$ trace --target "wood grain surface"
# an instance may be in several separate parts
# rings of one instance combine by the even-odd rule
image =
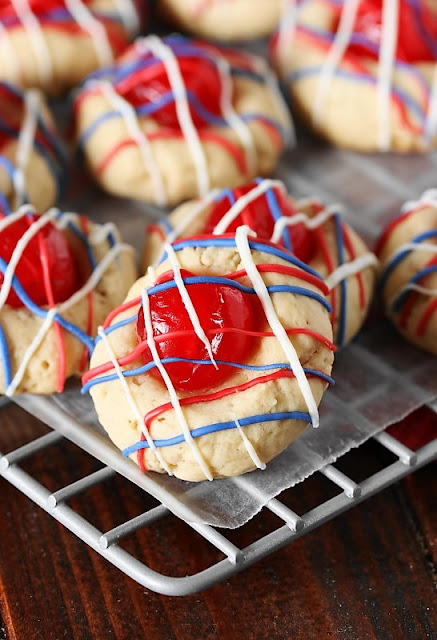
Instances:
[[[269,639],[416,640],[437,638],[437,502],[436,465],[432,463],[399,483],[221,584],[190,597],[164,597],[142,588],[99,556],[3,479],[0,483],[0,639],[15,640],[150,640]],[[198,571],[223,557],[204,540],[171,515],[127,538],[123,546],[156,570],[166,574],[184,576]],[[152,506],[155,502],[122,478],[112,478],[71,501],[72,506],[104,531]],[[101,465],[69,443],[39,453],[23,465],[52,491],[96,469]],[[1,411],[0,450],[6,452],[48,431],[45,427],[12,404]],[[372,442],[344,458],[339,467],[359,481],[391,460],[390,455]],[[287,494],[283,501],[298,512],[311,508],[338,491],[325,479],[317,475]],[[241,548],[282,524],[273,514],[263,513],[243,528],[225,534]],[[437,424],[436,418],[424,408],[411,416],[405,426],[409,429]]]

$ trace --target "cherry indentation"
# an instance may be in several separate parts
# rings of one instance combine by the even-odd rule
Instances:
[[[256,234],[259,239],[270,240],[274,230],[275,221],[266,194],[262,194],[243,209],[241,213],[228,225],[226,232],[235,232],[240,225],[248,225]],[[311,245],[311,234],[303,222],[286,227],[285,232],[288,236],[289,242],[293,252],[300,260],[306,261]],[[216,226],[232,206],[229,198],[224,197],[213,205],[212,209],[203,232],[207,234],[212,233]],[[285,193],[274,186],[273,192],[282,216],[291,217],[297,213],[292,207]],[[248,193],[258,185],[254,182],[231,190],[236,200]],[[279,239],[278,244],[284,246],[283,236]]]
[[[27,245],[15,269],[15,274],[26,292],[35,304],[41,306],[49,304],[48,295],[44,273],[44,259],[46,259],[52,294],[54,303],[64,302],[79,288],[79,278],[76,264],[72,251],[64,234],[49,222],[33,236]],[[17,243],[32,224],[37,220],[37,216],[29,215],[19,219],[3,229],[0,233],[0,256],[5,262],[9,263]],[[25,306],[12,287],[5,303],[15,308]],[[3,273],[0,273],[0,288],[4,280]]]
[[[121,95],[137,109],[142,106],[159,103],[164,96],[168,95],[169,102],[149,115],[161,125],[174,129],[181,129],[174,96],[170,95],[172,91],[166,68],[162,62],[158,61],[153,65],[137,71],[131,74],[117,84],[117,92]],[[208,118],[208,114],[219,117],[221,113],[220,99],[221,95],[221,80],[216,66],[211,60],[194,57],[178,58],[178,65],[186,90],[191,116],[194,124],[198,129],[212,124]]]
[[[399,11],[399,19],[397,27],[398,35],[396,54],[397,59],[408,63],[427,62],[435,62],[435,51],[432,46],[431,41],[437,42],[437,17],[433,11],[423,3],[415,7],[405,0],[400,0]],[[382,0],[362,0],[359,6],[353,32],[362,35],[378,48],[376,52],[372,52],[363,44],[353,43],[348,50],[359,55],[377,59],[382,37]]]
[[[177,286],[154,293],[149,296],[153,333],[156,338],[156,346],[160,359],[169,358],[180,358],[205,361],[209,364],[199,364],[188,362],[175,362],[164,365],[167,372],[176,390],[192,392],[218,386],[235,372],[235,368],[229,365],[217,364],[217,370],[211,363],[205,346],[194,332],[193,326],[182,300]],[[247,358],[256,341],[253,337],[237,332],[220,333],[220,328],[230,328],[243,331],[255,330],[258,326],[263,313],[257,296],[239,290],[230,284],[198,282],[194,284],[185,283],[201,325],[210,341],[213,355],[215,360],[243,363]],[[143,308],[139,308],[137,323],[137,333],[140,341],[147,340]],[[170,271],[162,275],[157,284],[173,281],[174,273]],[[143,353],[144,360],[147,364],[152,361],[152,355],[148,347]],[[149,371],[156,379],[163,380],[158,368],[154,367]],[[183,269],[180,274],[185,279],[196,275]],[[167,340],[160,337],[166,334],[172,334]]]

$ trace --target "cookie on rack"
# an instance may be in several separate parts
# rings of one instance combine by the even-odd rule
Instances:
[[[284,0],[161,0],[157,5],[157,9],[162,17],[178,29],[203,37],[226,41],[248,40],[267,36],[273,32],[281,17]]]
[[[83,373],[94,345],[94,335],[109,311],[123,299],[136,277],[136,270],[132,247],[122,243],[117,230],[112,224],[99,225],[93,223],[85,216],[52,209],[39,216],[30,205],[25,205],[18,210],[0,217],[0,335],[1,364],[0,369],[0,392],[9,395],[22,392],[43,393],[62,392],[66,378]]]
[[[437,8],[430,0],[415,2],[404,0],[390,4],[379,0],[308,0],[297,5],[291,4],[272,43],[272,57],[280,75],[289,88],[293,106],[313,130],[336,145],[365,152],[394,150],[400,152],[422,151],[435,147],[437,142]]]
[[[9,204],[2,202],[4,206],[14,208],[29,202],[39,210],[44,210],[56,202],[62,194],[67,172],[65,154],[54,127],[53,119],[43,97],[38,91],[32,90],[25,92],[12,85],[0,82],[0,192]]]
[[[379,284],[387,314],[403,336],[416,345],[432,353],[437,355],[437,190],[433,189],[425,192],[418,201],[405,203],[401,214],[390,223],[379,240],[377,251],[382,267]]]
[[[288,251],[254,236],[248,227],[241,227],[234,233],[189,238],[166,245],[166,253],[159,266],[137,281],[121,306],[108,316],[91,360],[91,370],[83,376],[84,392],[90,391],[102,424],[115,444],[144,469],[173,474],[180,478],[193,481],[238,475],[263,466],[304,431],[308,423],[318,426],[318,404],[329,382],[333,358],[332,330],[326,286],[317,274]]]
[[[80,83],[86,75],[97,68],[111,64],[115,56],[119,55],[139,32],[147,14],[146,0],[30,0],[5,0],[0,7],[0,35],[2,42],[0,49],[0,78],[27,87],[38,87],[51,95],[58,95]]]
[[[269,174],[274,168],[286,141],[291,137],[292,125],[275,79],[262,59],[253,55],[178,36],[162,38],[150,36],[136,41],[114,65],[91,75],[75,99],[75,120],[79,146],[94,177],[103,188],[114,194],[155,203],[159,205],[174,204],[197,195],[205,195],[211,188],[237,185],[260,174]]]
[[[297,200],[288,195],[282,181],[267,179],[258,179],[239,188],[213,191],[204,198],[182,204],[169,215],[148,226],[143,258],[143,268],[158,261],[164,250],[164,242],[198,234],[234,232],[239,225],[246,225],[256,232],[257,236],[278,244],[293,252],[301,260],[320,273],[329,288],[335,341],[338,346],[344,346],[357,334],[365,319],[374,293],[377,259],[354,230],[341,217],[341,205],[324,206],[316,197]]]

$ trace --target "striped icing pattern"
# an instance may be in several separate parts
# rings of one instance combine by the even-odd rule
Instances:
[[[15,292],[27,310],[43,322],[14,373],[12,369],[8,343],[3,330],[0,325],[0,358],[5,384],[5,394],[10,396],[16,391],[25,373],[30,360],[51,327],[62,329],[70,334],[83,344],[84,350],[90,354],[95,346],[93,336],[65,318],[63,313],[82,300],[88,298],[88,313],[92,314],[92,306],[89,297],[107,270],[118,258],[122,252],[132,248],[119,242],[114,234],[112,226],[108,225],[104,230],[104,234],[98,238],[100,244],[103,240],[107,245],[107,254],[98,262],[95,255],[96,242],[88,232],[88,222],[82,217],[68,213],[64,213],[54,208],[43,215],[35,218],[16,246],[8,264],[0,257],[0,270],[4,277],[0,293],[0,316],[10,290]],[[61,229],[66,228],[76,236],[88,256],[90,271],[88,278],[72,296],[63,302],[48,307],[36,305],[31,296],[24,289],[15,273],[16,268],[30,240],[50,221]],[[30,205],[24,205],[15,214],[6,209],[0,220],[0,231],[6,234],[8,225],[22,218],[36,213]],[[66,378],[58,381],[58,390],[61,391]],[[62,340],[58,340],[58,347],[62,349]],[[66,354],[60,354],[60,363]]]
[[[250,237],[248,228],[239,227],[240,235],[208,236],[201,238],[179,240],[167,247],[166,253],[173,264],[178,253],[189,247],[233,247],[240,255],[243,268],[238,272],[219,275],[200,275],[184,276],[174,273],[174,277],[161,283],[152,283],[147,289],[143,289],[141,297],[126,302],[109,315],[99,340],[129,325],[135,331],[139,305],[143,308],[147,333],[147,345],[152,355],[152,360],[139,366],[133,365],[144,348],[141,341],[133,351],[117,358],[117,368],[108,350],[108,361],[84,374],[82,393],[88,392],[97,385],[105,383],[121,383],[124,389],[126,380],[158,368],[168,392],[169,403],[151,409],[142,422],[142,439],[124,450],[125,457],[137,451],[139,466],[144,469],[144,449],[158,449],[184,442],[190,447],[206,478],[212,479],[207,462],[203,460],[197,446],[197,438],[204,435],[234,428],[239,431],[248,454],[257,468],[264,468],[264,463],[256,455],[249,440],[241,435],[241,428],[251,424],[280,420],[293,419],[318,424],[318,412],[307,378],[317,378],[328,384],[333,380],[324,372],[302,367],[289,337],[292,334],[307,333],[330,349],[334,349],[333,345],[323,336],[305,328],[285,328],[278,319],[272,303],[272,294],[279,293],[310,298],[329,312],[330,308],[324,296],[328,290],[318,275],[289,252],[260,239]],[[214,285],[218,284],[236,288],[250,296],[257,296],[269,318],[266,326],[272,327],[266,332],[248,332],[255,337],[276,339],[281,344],[285,359],[281,362],[270,362],[260,365],[244,362],[213,360],[208,356],[203,360],[193,360],[182,357],[160,358],[156,349],[157,339],[154,335],[150,317],[150,300],[156,295],[175,288],[189,296],[197,284]],[[183,410],[183,406],[214,400],[268,381],[288,377],[296,378],[304,399],[308,406],[308,412],[292,411],[243,417],[236,415],[233,420],[207,424],[197,428],[190,428]],[[257,373],[257,377],[239,386],[179,398],[165,369],[165,365],[174,362],[189,362],[208,367],[224,365]],[[180,434],[167,440],[150,440],[149,428],[153,420],[170,410],[174,411],[180,426]],[[273,284],[266,286],[260,275],[261,272],[274,273],[287,273],[302,280],[299,284]],[[254,251],[263,251],[268,262],[255,265],[252,255]],[[269,264],[268,255],[280,257],[287,264]],[[232,331],[231,327],[227,329],[214,329],[207,334],[210,340],[217,331]],[[192,314],[192,333],[199,333],[195,318]],[[121,312],[127,312],[127,317],[121,320],[116,319]],[[244,285],[239,279],[245,276],[249,279]],[[187,310],[190,304],[182,298]],[[137,414],[138,406],[133,413]]]
[[[161,39],[155,36],[138,39],[113,66],[92,73],[76,98],[75,107],[76,111],[87,97],[101,93],[103,85],[111,84],[115,92],[120,94],[127,83],[141,82],[141,73],[151,73],[163,64],[170,89],[152,101],[145,98],[136,105],[130,105],[138,120],[136,134],[132,135],[132,124],[128,122],[126,109],[121,109],[112,99],[108,111],[96,117],[81,134],[78,141],[78,150],[83,151],[94,134],[108,121],[121,118],[129,129],[129,137],[120,142],[100,163],[96,173],[102,173],[121,150],[130,145],[141,147],[138,132],[148,144],[159,139],[182,139],[186,142],[195,170],[198,194],[205,197],[210,188],[210,176],[203,142],[212,142],[223,147],[233,157],[243,175],[253,175],[258,163],[257,151],[250,124],[256,122],[263,126],[271,136],[274,145],[280,147],[293,138],[291,121],[277,86],[267,65],[255,56],[188,39],[181,36],[171,36]],[[216,70],[220,81],[220,114],[212,113],[184,81],[180,66],[187,59],[209,62]],[[282,119],[255,112],[237,113],[233,105],[234,78],[243,77],[257,84],[269,86]],[[177,117],[177,127],[159,127],[147,134],[140,123],[148,118],[152,118],[169,105],[174,105]],[[145,169],[153,178],[156,204],[165,204],[158,176],[159,170],[157,162],[153,160],[153,153],[149,153]],[[196,128],[192,116],[193,111],[206,123],[206,127]],[[231,140],[223,132],[227,129],[233,132],[238,143]]]
[[[39,99],[37,93],[33,91],[24,92],[14,86],[4,83],[0,83],[0,166],[7,174],[12,184],[14,193],[18,201],[19,206],[27,202],[26,173],[32,151],[45,163],[56,185],[56,200],[60,198],[64,190],[67,172],[66,157],[64,149],[47,123],[39,105]],[[13,141],[17,141],[17,149],[15,155],[11,157],[8,147]]]
[[[381,47],[376,46],[366,35],[354,31],[358,0],[324,0],[324,4],[332,9],[333,16],[340,12],[339,26],[335,33],[301,23],[296,15],[312,0],[301,0],[297,2],[298,9],[293,2],[286,13],[273,45],[279,59],[289,51],[289,41],[297,41],[325,52],[325,62],[320,65],[302,67],[289,73],[285,79],[293,84],[307,77],[318,77],[318,91],[312,114],[314,122],[323,122],[329,88],[335,77],[375,87],[377,95],[378,142],[380,151],[386,151],[390,148],[391,130],[391,112],[395,111],[403,126],[412,134],[421,138],[425,144],[430,144],[437,132],[437,63],[432,80],[428,79],[417,64],[407,62],[395,57],[398,38],[398,19],[401,1],[408,5],[414,18],[410,26],[427,45],[437,61],[437,41],[429,29],[421,9],[419,0],[382,0]],[[409,75],[416,91],[408,92],[396,82],[394,75],[397,70]],[[372,57],[376,56],[378,62],[375,73],[373,66],[369,66],[364,55],[349,52],[350,45],[358,45]]]

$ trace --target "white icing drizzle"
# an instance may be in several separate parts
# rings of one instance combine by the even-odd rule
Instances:
[[[213,230],[213,234],[218,235],[224,233],[229,226],[248,205],[272,188],[276,188],[285,193],[285,188],[282,182],[278,180],[272,180],[266,179],[257,185],[246,194],[242,196],[235,202],[218,223]]]
[[[32,11],[27,0],[11,0],[15,10],[16,14],[28,36],[30,44],[34,54],[39,76],[41,81],[44,85],[48,84],[53,76],[53,69],[50,52],[47,45],[42,29],[38,20]]]
[[[431,144],[436,133],[437,129],[437,63],[434,69],[431,92],[429,100],[427,116],[425,126],[425,139],[429,145]]]
[[[19,240],[16,245],[6,269],[4,273],[4,278],[0,292],[0,310],[4,307],[12,285],[12,281],[17,266],[22,256],[24,251],[31,240],[38,232],[42,228],[57,216],[59,210],[52,208],[42,216],[28,228]],[[19,217],[23,217],[30,211],[28,209]]]
[[[437,207],[437,189],[429,189],[424,192],[417,201],[413,201],[415,200],[405,202],[401,208],[401,212],[403,213],[415,210],[415,209],[423,207],[425,205],[432,207]]]
[[[215,189],[199,200],[194,202],[192,208],[189,212],[185,213],[183,221],[172,231],[166,235],[166,242],[171,243],[177,238],[182,236],[182,235],[189,226],[198,216],[204,209],[212,204],[217,196],[221,193],[221,189]]]
[[[395,300],[401,296],[404,292],[409,291],[415,291],[426,296],[432,297],[437,296],[437,288],[432,289],[428,288],[412,283],[408,283],[402,288],[393,296],[389,299],[389,306],[391,306]]]
[[[220,107],[223,115],[230,128],[234,130],[243,147],[249,172],[252,175],[256,174],[258,164],[257,153],[252,133],[249,127],[236,112],[232,105],[233,89],[233,83],[230,66],[228,62],[217,50],[213,50],[216,57],[216,65],[219,72],[221,84]]]
[[[283,0],[283,11],[278,31],[277,50],[278,54],[277,61],[280,66],[282,72],[283,72],[289,55],[292,51],[299,13],[302,5],[294,0]]]
[[[429,253],[433,253],[437,254],[437,244],[425,243],[427,242],[419,243],[410,242],[404,244],[397,248],[395,252],[391,256],[389,261],[391,262],[397,258],[398,256],[406,251],[420,251]]]
[[[339,283],[351,276],[359,273],[371,266],[378,266],[379,262],[375,255],[370,251],[347,263],[341,265],[332,272],[324,281],[330,290],[334,289]]]
[[[212,475],[194,439],[191,434],[191,431],[185,417],[175,389],[171,380],[160,359],[154,339],[149,300],[147,293],[144,289],[142,292],[142,304],[146,331],[147,343],[154,362],[161,375],[168,392],[172,406],[187,444],[190,448],[196,461],[207,479],[212,480]]]
[[[285,228],[291,226],[303,223],[307,228],[312,230],[321,226],[328,220],[336,214],[341,212],[344,208],[338,202],[325,208],[315,216],[311,218],[305,213],[297,211],[295,215],[291,216],[282,216],[276,221],[271,239],[272,242],[278,242]],[[306,200],[304,201],[299,201],[296,206],[298,210],[304,206],[311,204],[311,200]]]
[[[17,193],[20,204],[25,202],[27,196],[25,187],[26,179],[26,172],[34,142],[39,112],[39,95],[37,91],[32,90],[25,93],[24,103],[25,113],[18,140],[16,156],[16,161],[17,169],[13,179],[14,187]]]
[[[132,0],[115,0],[115,4],[118,12],[123,23],[125,30],[129,37],[129,38],[133,38],[140,30],[140,20],[135,2]]]
[[[235,419],[234,421],[239,433],[240,434],[246,449],[251,459],[254,464],[258,469],[265,470],[266,464],[262,462],[257,453],[254,447],[248,438],[243,429],[238,419]]]
[[[137,145],[144,164],[145,169],[152,179],[155,195],[155,201],[158,206],[167,206],[167,198],[162,176],[158,166],[153,156],[152,148],[145,131],[140,128],[134,108],[123,98],[117,93],[109,82],[101,81],[103,82],[91,83],[88,86],[97,86],[102,92],[114,109],[120,113],[126,125],[129,134]]]
[[[261,303],[269,325],[281,346],[294,374],[300,390],[308,409],[313,427],[316,428],[319,426],[319,415],[317,405],[309,383],[294,347],[284,327],[280,321],[277,314],[263,279],[259,273],[253,260],[249,244],[248,235],[254,233],[246,226],[240,226],[237,230],[235,236],[236,245],[240,255],[243,266]]]
[[[390,147],[390,107],[392,80],[392,76],[395,62],[398,28],[399,0],[383,0],[382,15],[382,26],[380,52],[377,77],[378,97],[379,146],[381,151],[388,151]]]
[[[4,393],[8,396],[12,396],[20,383],[31,359],[53,323],[55,315],[62,313],[78,302],[94,289],[109,266],[121,252],[134,250],[128,245],[118,243],[109,250],[93,271],[85,284],[69,298],[62,303],[54,306],[49,310],[36,335],[27,349],[17,370],[11,382]],[[0,292],[0,310],[3,308],[8,297],[16,268],[28,244],[38,231],[51,221],[56,222],[56,218],[59,214],[59,209],[52,208],[30,226],[17,243],[8,265],[4,273],[4,278]],[[34,212],[33,206],[25,205],[16,212],[0,220],[0,232],[6,229],[9,225],[30,213]]]
[[[134,418],[136,419],[147,442],[151,451],[153,451],[162,467],[171,477],[173,474],[163,457],[160,451],[156,446],[149,432],[144,423],[144,419],[132,394],[113,350],[110,344],[108,337],[102,327],[98,327],[98,334],[106,348],[108,355],[124,391],[129,405],[130,405]]]
[[[16,372],[13,378],[5,391],[5,395],[9,397],[13,395],[16,389],[21,381],[29,363],[35,352],[42,342],[53,321],[57,311],[56,308],[51,308],[48,312],[40,328],[26,351]]]
[[[292,147],[296,145],[296,136],[293,121],[289,110],[280,90],[276,77],[265,61],[258,56],[246,54],[249,56],[254,69],[259,75],[261,75],[270,91],[281,118],[284,128],[284,143]]]
[[[191,152],[196,171],[198,189],[199,195],[206,195],[210,186],[210,180],[208,171],[207,160],[196,128],[192,119],[187,97],[187,90],[180,69],[177,58],[170,47],[160,40],[157,36],[152,35],[136,42],[136,46],[140,51],[145,48],[149,50],[154,56],[162,60],[166,71],[170,86],[175,98],[175,104],[176,112],[180,128]]]
[[[21,75],[20,70],[20,62],[12,44],[10,38],[9,30],[0,22],[0,49],[2,52],[2,57],[4,57],[6,61],[6,66],[10,75],[14,82],[19,83]]]
[[[96,54],[100,66],[108,66],[113,60],[113,52],[104,25],[93,16],[91,12],[81,0],[64,0],[66,8],[79,26],[90,35]]]
[[[196,335],[204,345],[206,349],[211,362],[216,370],[219,369],[214,358],[211,344],[200,322],[196,311],[183,280],[181,273],[180,265],[176,254],[172,246],[167,243],[164,248],[167,254],[173,269],[174,279],[183,303],[191,322]]]
[[[327,95],[337,68],[341,61],[350,41],[355,21],[359,0],[346,0],[341,13],[339,26],[320,73],[315,101],[313,107],[313,123],[320,124],[326,104]]]

